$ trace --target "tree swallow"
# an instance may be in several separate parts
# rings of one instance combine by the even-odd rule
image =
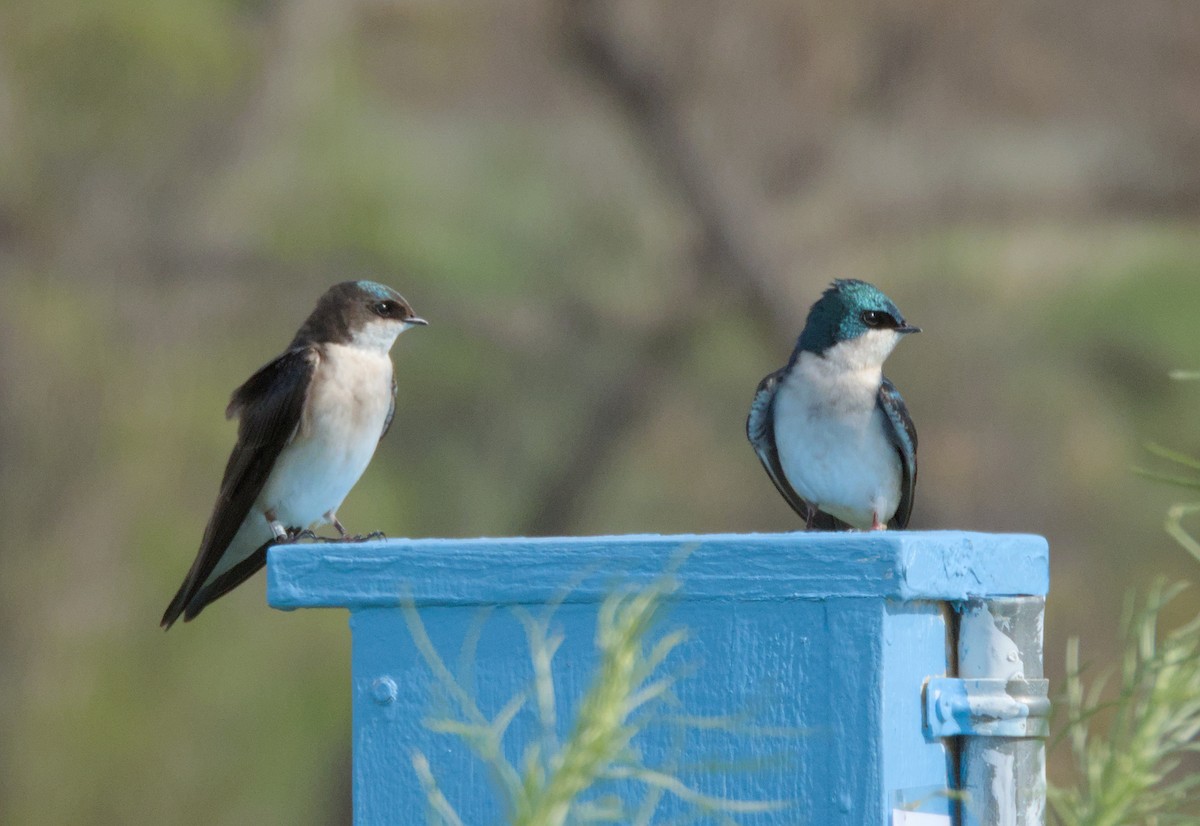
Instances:
[[[393,418],[397,387],[389,352],[400,332],[426,323],[394,289],[369,281],[349,281],[332,286],[321,298],[284,353],[257,371],[233,393],[225,417],[239,417],[238,439],[228,460],[220,491],[194,563],[163,616],[161,626],[168,629],[181,615],[188,622],[210,603],[242,583],[265,564],[267,547],[282,541],[291,541],[321,525],[331,524],[343,539],[347,535],[335,512],[364,471]]]
[[[786,366],[764,378],[756,390],[747,423],[747,435],[773,483],[792,508],[805,519],[807,528],[821,530],[904,528],[909,522],[917,473],[917,434],[900,394],[881,371],[883,362],[903,336],[920,330],[907,324],[892,301],[875,286],[859,280],[836,280],[811,308],[804,328]]]

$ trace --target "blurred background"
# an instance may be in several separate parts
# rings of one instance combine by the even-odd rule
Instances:
[[[393,353],[402,387],[394,428],[340,514],[349,529],[412,536],[795,530],[798,524],[746,444],[742,424],[757,381],[784,362],[811,303],[835,276],[875,281],[925,333],[905,341],[887,365],[921,432],[921,472],[913,527],[1045,533],[1052,545],[1053,583],[1047,625],[1048,673],[1059,679],[1066,637],[1082,634],[1085,660],[1111,660],[1124,592],[1158,574],[1196,577],[1196,565],[1162,533],[1163,512],[1177,494],[1131,474],[1148,440],[1200,454],[1200,385],[1170,382],[1170,369],[1200,367],[1200,19],[1187,4],[1106,0],[719,3],[714,0],[298,0],[289,4],[231,0],[9,0],[0,7],[0,685],[0,823],[336,824],[349,822],[348,631],[341,611],[271,612],[259,576],[196,621],[164,635],[157,621],[194,556],[236,428],[222,417],[229,391],[285,346],[321,291],[340,279],[370,277],[397,287],[432,326],[402,337]]]

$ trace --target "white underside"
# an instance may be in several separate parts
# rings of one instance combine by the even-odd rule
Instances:
[[[284,527],[306,529],[331,523],[326,514],[335,513],[368,465],[379,441],[392,400],[392,363],[385,349],[373,348],[369,350],[341,345],[324,345],[316,368],[301,421],[291,442],[283,449],[252,510],[209,579],[214,578],[243,560],[273,536],[266,514],[271,510]]]
[[[864,341],[872,332],[860,339],[835,346],[824,357],[805,351],[778,387],[774,403],[775,440],[783,471],[796,492],[809,503],[859,529],[870,529],[874,522],[885,523],[895,514],[900,498],[902,468],[899,456],[886,435],[887,421],[875,402],[882,377],[880,366],[890,347],[886,341]],[[877,357],[875,352],[863,352],[868,346],[883,353]]]

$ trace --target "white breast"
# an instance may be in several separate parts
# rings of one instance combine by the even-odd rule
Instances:
[[[775,438],[783,471],[797,493],[812,504],[853,526],[864,529],[872,527],[873,517],[884,523],[893,516],[899,503],[902,472],[900,457],[886,436],[884,413],[877,408],[876,399],[882,377],[878,364],[849,369],[846,358],[825,358],[805,351],[780,385],[774,401]]]
[[[323,346],[296,436],[280,455],[258,501],[261,510],[274,510],[283,525],[306,528],[325,523],[324,514],[337,509],[365,470],[378,444],[392,400],[392,363],[385,350],[365,350],[361,348],[330,344]]]

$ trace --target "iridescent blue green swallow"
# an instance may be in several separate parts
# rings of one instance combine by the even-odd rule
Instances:
[[[903,400],[893,384],[881,374],[883,362],[903,336],[920,330],[908,324],[892,301],[875,286],[859,280],[836,280],[811,308],[805,326],[786,366],[764,378],[757,388],[747,423],[747,435],[774,485],[811,530],[904,528],[909,523],[917,475],[917,434]]]
[[[337,509],[366,468],[394,415],[397,385],[389,352],[399,333],[425,323],[395,289],[369,281],[349,281],[332,286],[321,298],[284,353],[257,371],[233,393],[225,416],[239,418],[238,438],[227,463],[220,491],[195,560],[160,622],[167,629],[181,616],[187,621],[263,567],[268,547],[322,525],[332,525],[343,538],[347,534],[337,517]]]

